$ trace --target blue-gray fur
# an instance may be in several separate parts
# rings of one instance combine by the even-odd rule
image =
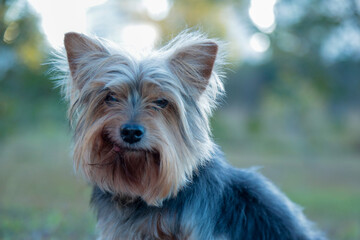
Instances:
[[[307,220],[299,207],[294,204],[264,177],[253,169],[235,169],[226,163],[220,150],[217,149],[213,157],[194,174],[192,181],[181,190],[176,197],[165,200],[161,207],[149,206],[139,198],[133,202],[123,203],[111,194],[94,187],[91,203],[97,213],[98,221],[106,220],[108,224],[112,223],[130,227],[143,219],[158,219],[154,216],[164,217],[167,226],[163,227],[168,230],[169,235],[165,238],[147,233],[132,233],[132,239],[189,239],[210,240],[214,239],[241,240],[315,240],[326,239],[323,235],[312,227],[312,223]],[[108,239],[123,239],[121,232],[112,231],[111,235],[102,234]]]

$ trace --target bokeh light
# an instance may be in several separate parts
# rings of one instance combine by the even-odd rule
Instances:
[[[135,51],[133,52],[144,51],[148,51],[152,49],[158,39],[159,35],[158,31],[159,31],[154,25],[150,24],[130,24],[125,26],[122,30],[121,35],[121,43],[129,49]]]
[[[168,0],[142,0],[142,3],[145,8],[146,8],[147,12],[151,18],[157,21],[163,20],[163,19],[167,17],[168,14],[170,9],[170,5]]]
[[[88,33],[89,28],[87,25],[87,19],[86,14],[88,9],[97,5],[102,4],[107,0],[80,0],[76,1],[70,0],[55,1],[39,0],[29,0],[30,3],[34,8],[40,16],[42,29],[47,38],[50,44],[54,47],[60,47],[63,43],[64,33],[74,31],[84,33]]]
[[[276,25],[274,11],[274,7],[276,3],[276,0],[251,0],[250,7],[248,11],[250,17],[253,22],[260,30],[268,33],[272,32],[275,28]]]
[[[250,41],[250,45],[254,51],[259,52],[264,52],[269,49],[270,45],[270,41],[266,34],[260,33],[255,33],[251,36]]]

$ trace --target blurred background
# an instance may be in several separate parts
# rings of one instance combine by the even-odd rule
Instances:
[[[135,49],[148,50],[162,45],[186,27],[197,27],[212,36],[227,41],[228,60],[226,86],[227,96],[212,120],[215,141],[221,145],[231,163],[238,167],[262,166],[261,172],[273,181],[294,201],[303,206],[307,216],[326,232],[330,239],[360,239],[360,14],[360,0],[354,0],[181,0],[60,0],[56,1],[36,0],[0,0],[0,239],[95,239],[95,218],[88,206],[90,189],[82,179],[74,174],[70,155],[71,133],[66,117],[66,105],[47,73],[49,56],[53,48],[61,48],[64,33],[70,31],[94,34]]]

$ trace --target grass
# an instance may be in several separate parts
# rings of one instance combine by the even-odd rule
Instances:
[[[0,239],[95,239],[95,218],[89,207],[90,187],[80,178],[74,175],[70,153],[70,135],[65,126],[42,125],[11,136],[3,140],[0,149]],[[305,212],[310,219],[318,223],[319,227],[328,233],[329,239],[360,239],[360,174],[360,165],[359,156],[350,154],[332,155],[318,154],[314,155],[302,155],[290,153],[271,153],[253,148],[238,147],[236,142],[221,141],[223,149],[231,163],[237,167],[264,166],[260,171],[274,182],[294,201],[305,207]]]
[[[53,131],[52,129],[42,130],[37,129],[23,134],[14,136],[7,140],[1,149],[0,162],[1,166],[0,173],[0,182],[5,183],[0,185],[0,239],[94,239],[95,218],[89,208],[90,189],[84,181],[74,175],[69,151],[70,141],[66,132]]]

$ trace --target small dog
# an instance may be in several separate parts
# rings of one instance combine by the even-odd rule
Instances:
[[[304,216],[301,210],[264,177],[252,169],[244,170],[232,168],[224,159],[222,152],[213,142],[209,124],[209,118],[218,98],[224,91],[220,74],[223,58],[218,53],[219,43],[197,32],[185,31],[164,47],[142,57],[136,57],[101,40],[76,33],[67,33],[64,40],[65,48],[63,59],[67,68],[60,70],[69,76],[60,81],[64,88],[66,97],[70,102],[69,117],[75,129],[73,154],[75,165],[93,186],[91,203],[97,214],[100,239],[149,239],[227,240],[290,239],[326,239]],[[58,68],[62,68],[61,62],[57,62]]]

